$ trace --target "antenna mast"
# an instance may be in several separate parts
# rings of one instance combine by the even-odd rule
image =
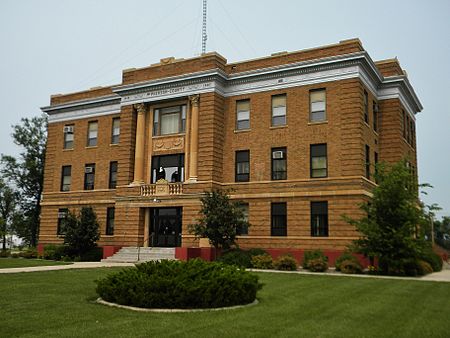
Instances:
[[[207,17],[207,0],[203,0],[203,15],[202,34],[202,54],[205,54],[206,52],[206,45],[207,35],[206,31]]]

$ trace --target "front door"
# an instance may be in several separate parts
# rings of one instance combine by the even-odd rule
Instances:
[[[181,235],[182,213],[182,208],[178,207],[179,208],[151,208],[151,225],[150,229],[151,233],[151,240],[152,246],[159,247],[176,247],[181,245]]]

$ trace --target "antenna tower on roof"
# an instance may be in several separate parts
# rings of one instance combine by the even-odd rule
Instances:
[[[207,35],[206,31],[207,17],[207,0],[203,0],[203,15],[202,34],[202,54],[205,54],[206,52],[206,45]]]

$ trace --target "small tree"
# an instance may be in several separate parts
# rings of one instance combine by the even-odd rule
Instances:
[[[235,241],[238,230],[250,225],[244,218],[244,212],[242,206],[242,202],[231,202],[229,197],[226,191],[214,190],[211,192],[206,192],[204,197],[201,198],[202,207],[200,212],[201,216],[197,224],[189,225],[189,231],[197,237],[208,238],[211,244],[217,249],[228,249],[236,244]]]
[[[382,165],[377,168],[377,178],[379,185],[373,189],[373,199],[368,203],[361,205],[361,209],[368,215],[358,220],[343,216],[346,220],[357,228],[361,237],[353,242],[353,250],[372,258],[377,256],[383,264],[382,269],[389,272],[389,264],[396,264],[406,259],[417,259],[424,244],[422,232],[420,225],[424,222],[424,214],[418,203],[417,186],[410,172],[403,161],[388,168]]]
[[[6,250],[7,235],[12,234],[13,230],[13,226],[14,220],[16,216],[16,211],[17,193],[0,177],[0,235],[2,242],[2,249]]]
[[[99,225],[96,214],[92,207],[83,207],[81,210],[79,215],[74,214],[73,212],[69,212],[63,226],[63,230],[65,234],[64,241],[73,253],[80,256],[97,246],[96,241],[100,238]]]

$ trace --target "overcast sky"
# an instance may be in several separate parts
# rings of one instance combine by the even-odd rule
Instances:
[[[334,43],[358,36],[366,49],[374,60],[398,57],[424,107],[423,111],[417,115],[418,164],[420,181],[430,183],[435,187],[423,199],[427,204],[438,203],[443,209],[438,215],[450,215],[450,106],[448,102],[450,86],[450,1],[377,1],[375,6],[365,1],[238,0],[208,0],[208,29],[207,51],[217,51],[231,62],[269,55],[278,51],[292,51]],[[79,91],[95,86],[121,83],[121,69],[147,66],[169,56],[186,58],[198,55],[201,51],[202,0],[116,0],[76,0],[72,1],[52,0],[0,0],[0,93],[2,116],[0,127],[0,153],[17,155],[18,150],[11,141],[11,125],[19,122],[22,117],[32,117],[40,114],[40,107],[48,105],[51,94]]]

